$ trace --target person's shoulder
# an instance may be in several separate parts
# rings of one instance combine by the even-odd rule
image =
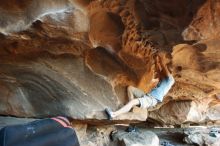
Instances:
[[[166,78],[170,78],[174,79],[173,75],[171,74],[170,74],[166,76],[168,77]]]
[[[173,84],[175,83],[175,80],[172,74],[170,74],[167,76],[167,80]]]

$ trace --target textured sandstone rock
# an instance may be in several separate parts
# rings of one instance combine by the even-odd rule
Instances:
[[[162,106],[159,110],[155,111],[154,111],[148,116],[150,117],[158,120],[162,123],[164,123],[174,125],[179,125],[183,123],[191,123],[189,122],[196,123],[201,123],[205,121],[207,109],[207,104],[209,103],[201,103],[193,101],[187,101],[183,100],[185,101],[171,101],[168,103]]]
[[[128,132],[120,131],[115,134],[114,135],[113,137],[115,141],[118,141],[118,144],[116,145],[125,146],[138,146],[136,145],[141,146],[159,146],[159,139],[156,134],[150,131],[133,132]]]
[[[0,4],[0,40],[0,96],[0,114],[7,115],[41,117],[64,114],[76,119],[105,119],[103,110],[107,106],[117,109],[128,101],[126,95],[126,86],[131,85],[136,86],[146,91],[150,91],[153,87],[151,80],[155,71],[155,56],[160,55],[163,61],[172,66],[176,83],[163,102],[156,107],[150,110],[149,116],[154,120],[163,124],[202,123],[211,121],[216,122],[220,120],[219,109],[220,102],[216,95],[220,93],[220,74],[219,31],[219,2],[210,0],[195,0],[189,1],[179,0],[154,1],[148,0],[113,0],[44,0],[28,1],[8,0]],[[146,111],[140,111],[142,116],[135,117],[135,111],[130,116],[124,115],[120,120],[125,122],[132,118],[144,121],[148,115]]]
[[[194,17],[195,18],[191,21],[189,26],[184,30],[183,35],[184,39],[189,40],[200,40],[214,38],[218,38],[220,34],[220,25],[219,27],[220,20],[218,19],[220,16],[220,3],[219,1],[215,1],[209,0],[202,5]]]
[[[124,30],[124,26],[121,20],[120,16],[117,15],[111,12],[106,11],[102,10],[102,11],[95,12],[95,13],[91,15],[90,20],[90,27],[89,36],[90,40],[94,47],[100,46],[106,48],[109,52],[114,53],[119,51],[117,50],[121,50],[121,36]]]
[[[117,98],[112,91],[112,87],[109,83],[95,75],[87,68],[85,66],[82,59],[78,58],[74,58],[74,56],[64,56],[54,58],[47,55],[41,55],[41,57],[32,57],[29,61],[28,59],[14,58],[10,61],[1,60],[0,66],[1,72],[1,107],[0,105],[1,114],[28,117],[43,117],[59,115],[65,115],[77,119],[84,119],[87,115],[93,114],[97,111],[101,111],[108,106],[115,109],[117,105],[114,101],[117,101]]]
[[[164,122],[176,124],[187,122],[191,122],[198,123],[206,121],[212,118],[214,122],[219,118],[218,110],[219,100],[216,95],[219,91],[220,86],[219,73],[220,69],[219,58],[220,55],[218,51],[216,51],[219,43],[219,39],[211,39],[213,40],[202,41],[197,43],[193,45],[189,45],[185,44],[174,46],[172,54],[173,58],[172,59],[174,70],[174,74],[176,78],[176,82],[173,88],[168,95],[174,98],[175,100],[168,103],[161,107],[159,110],[149,116],[156,118],[154,119],[159,119]]]
[[[184,132],[186,135],[186,137],[184,139],[185,142],[189,144],[205,145],[210,146],[218,146],[220,143],[220,135],[218,132],[215,136],[210,134],[210,131],[214,130],[214,128],[205,128],[201,129],[189,129],[184,131]],[[220,130],[219,128],[215,128],[215,130]]]
[[[50,13],[54,13],[59,11],[63,11],[70,7],[68,3],[68,0],[39,0],[35,1],[31,0],[27,2],[28,1],[21,0],[23,1],[13,0],[2,2],[0,8],[1,13],[0,22],[1,20],[0,29],[1,32],[6,34],[12,32],[17,32],[26,29],[38,18],[42,16]]]

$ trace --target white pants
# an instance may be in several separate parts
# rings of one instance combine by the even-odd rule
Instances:
[[[150,107],[154,107],[157,103],[157,101],[154,97],[150,96],[149,96],[141,90],[135,87],[131,86],[129,86],[128,89],[128,95],[129,97],[132,93],[136,98],[138,98],[140,105],[140,107],[145,109]]]

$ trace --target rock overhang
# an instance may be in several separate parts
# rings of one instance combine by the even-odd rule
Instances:
[[[59,114],[66,114],[74,119],[93,120],[102,115],[101,120],[105,118],[102,112],[107,105],[115,109],[126,103],[126,85],[134,85],[148,91],[152,88],[149,82],[152,77],[152,65],[154,61],[152,56],[160,52],[165,51],[173,56],[170,58],[162,58],[173,63],[173,72],[176,82],[173,88],[166,98],[164,104],[149,112],[152,119],[168,124],[180,124],[186,122],[206,122],[212,119],[218,121],[218,115],[211,112],[219,104],[219,100],[213,96],[220,91],[219,80],[219,57],[218,46],[219,42],[218,35],[219,30],[217,17],[219,13],[217,5],[211,8],[215,10],[205,13],[214,2],[208,1],[192,1],[191,3],[181,2],[186,9],[176,9],[177,2],[173,1],[172,5],[157,1],[153,2],[133,0],[126,1],[74,1],[58,0],[54,1],[46,0],[27,3],[23,2],[18,3],[14,0],[2,5],[1,23],[1,32],[8,35],[2,35],[1,64],[2,95],[7,107],[3,109],[1,113],[17,116],[43,117]],[[210,19],[213,25],[208,26],[205,17]],[[180,117],[175,107],[182,107],[179,112],[184,115]],[[15,100],[7,100],[8,96],[14,95]],[[167,113],[174,118],[174,122],[167,118]],[[16,105],[20,105],[21,112],[16,111]],[[195,118],[193,110],[198,112],[197,115],[202,115]],[[13,7],[7,7],[9,3],[14,3]],[[93,48],[94,44],[104,48]],[[10,89],[7,94],[4,86]],[[25,55],[27,59],[18,59]],[[13,11],[20,12],[14,16]],[[174,46],[181,43],[186,45]],[[198,42],[193,44],[189,40]],[[11,79],[18,81],[13,83]],[[42,18],[43,14],[48,14]],[[100,27],[95,23],[100,23]],[[141,120],[146,121],[146,117]],[[107,51],[103,52],[105,47]],[[41,95],[36,97],[37,93]]]

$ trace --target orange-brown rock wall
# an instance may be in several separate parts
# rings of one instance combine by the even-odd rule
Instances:
[[[136,86],[148,92],[155,86],[151,81],[154,73],[159,71],[155,69],[156,57],[160,56],[165,63],[171,68],[176,81],[172,89],[165,98],[164,102],[149,110],[148,117],[163,124],[202,123],[209,121],[215,122],[220,120],[219,112],[220,108],[220,54],[219,50],[220,42],[219,35],[220,27],[220,2],[212,0],[194,0],[190,1],[180,0],[113,0],[53,0],[23,1],[11,0],[0,4],[0,86],[1,103],[0,114],[5,115],[40,117],[61,114],[66,114],[74,119],[86,120],[90,121],[104,119],[103,111],[105,107],[110,106],[115,110],[127,102],[126,89],[128,85]],[[131,116],[135,119],[118,120],[130,121],[146,120],[146,118]],[[43,112],[37,108],[46,108],[48,102],[48,112]],[[134,115],[148,113],[134,110]],[[74,108],[82,109],[78,115]]]

